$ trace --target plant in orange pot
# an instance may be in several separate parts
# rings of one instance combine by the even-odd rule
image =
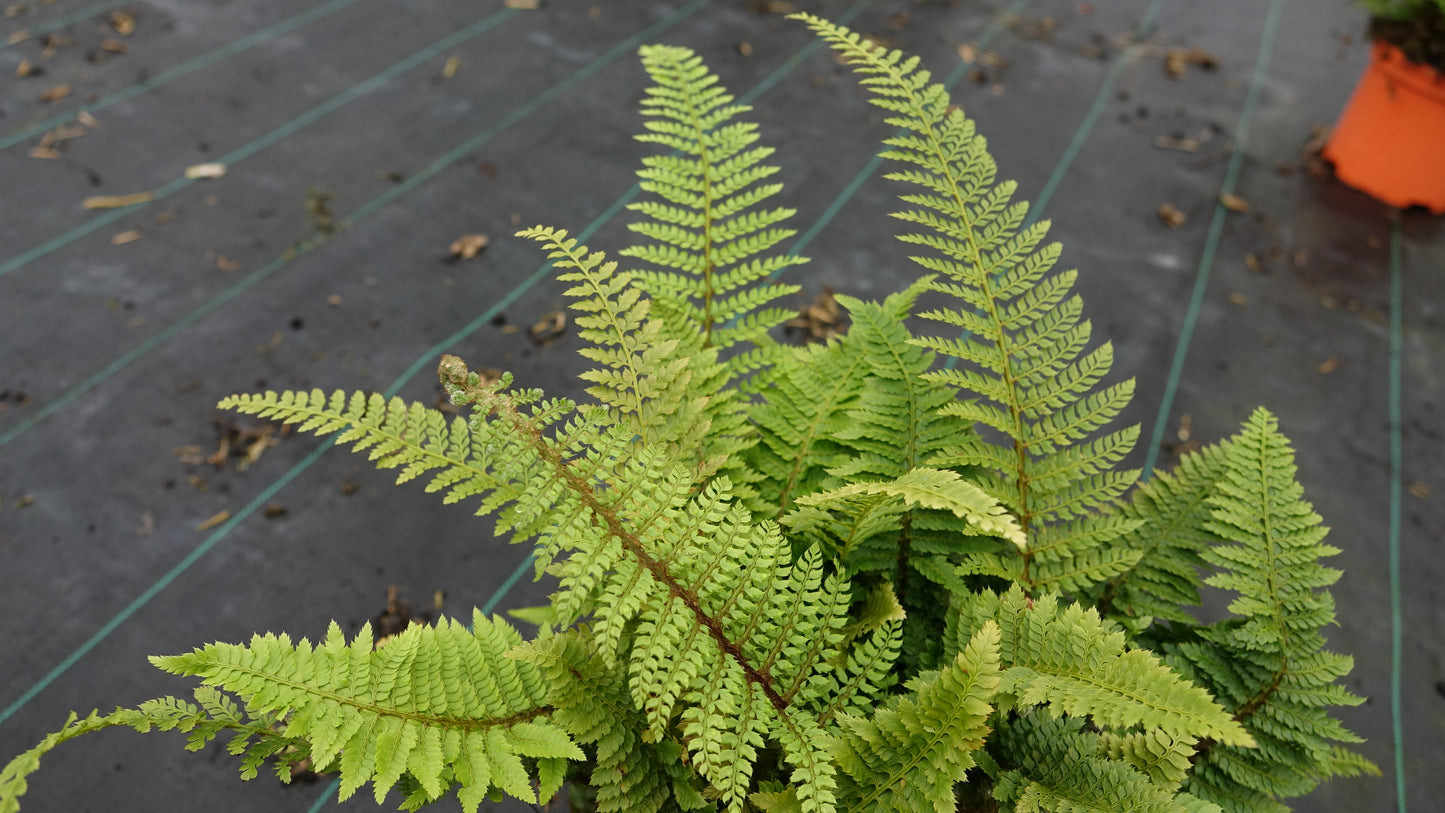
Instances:
[[[1368,34],[1374,42],[1372,58],[1325,149],[1324,156],[1334,164],[1337,176],[1345,183],[1395,207],[1422,206],[1437,214],[1445,213],[1445,0],[1362,0],[1372,14]]]

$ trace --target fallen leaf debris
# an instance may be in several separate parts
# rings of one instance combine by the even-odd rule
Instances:
[[[81,204],[85,210],[122,208],[154,200],[154,194],[148,191],[126,195],[108,196],[94,196],[86,198]]]
[[[825,287],[811,304],[801,309],[798,315],[784,323],[784,329],[786,334],[800,339],[804,342],[822,342],[847,331],[842,309],[835,299],[834,290],[830,287]]]
[[[1219,61],[1214,55],[1202,48],[1196,46],[1189,48],[1169,48],[1164,55],[1164,67],[1167,75],[1172,79],[1181,79],[1186,75],[1188,67],[1192,65],[1197,66],[1206,71],[1215,71],[1219,66]]]
[[[1187,218],[1184,213],[1171,203],[1166,202],[1160,204],[1156,211],[1158,217],[1162,223],[1170,228],[1178,228],[1184,224]]]
[[[567,317],[564,310],[555,310],[546,314],[531,326],[529,334],[533,342],[539,346],[544,347],[554,343],[564,335],[567,323]]]
[[[488,246],[490,241],[488,236],[484,234],[468,234],[460,237],[453,241],[449,247],[450,258],[460,260],[469,260],[475,258]]]

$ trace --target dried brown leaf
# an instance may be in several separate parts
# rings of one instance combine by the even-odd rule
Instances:
[[[1157,214],[1162,223],[1170,228],[1178,228],[1184,224],[1187,218],[1184,213],[1171,203],[1166,202],[1160,204],[1157,209]]]
[[[51,147],[45,146],[36,146],[31,149],[28,154],[32,158],[53,160],[61,158],[61,153],[57,150]]]
[[[737,46],[737,52],[744,57],[748,57],[752,55],[753,51],[753,47],[748,41],[742,41]]]
[[[1232,292],[1227,296],[1230,302],[1237,306],[1244,306],[1248,304],[1248,299],[1244,294],[1237,292]]]
[[[195,530],[203,532],[209,530],[218,526],[230,519],[232,512],[228,509],[223,509],[197,525]]]
[[[121,36],[128,36],[134,32],[136,24],[136,19],[134,15],[127,11],[118,9],[111,12],[107,17],[107,21],[115,32]]]
[[[448,80],[452,79],[457,73],[461,64],[459,57],[455,55],[450,55],[444,64],[442,71],[442,78]]]
[[[112,53],[121,54],[128,52],[128,45],[123,41],[112,38],[106,38],[101,41],[100,46],[101,50]]]
[[[1335,371],[1339,365],[1339,361],[1337,357],[1332,356],[1317,366],[1317,372],[1320,374],[1329,374]]]
[[[152,534],[156,526],[156,522],[153,512],[149,510],[145,510],[142,514],[139,526],[137,529],[137,536],[148,536]]]
[[[1230,211],[1238,213],[1245,213],[1249,211],[1250,207],[1248,202],[1243,198],[1237,195],[1230,193],[1220,195],[1219,202]]]
[[[184,172],[185,177],[192,180],[213,179],[222,177],[226,174],[227,166],[222,163],[211,162],[194,165],[187,167]]]
[[[132,229],[112,235],[111,242],[114,245],[122,245],[137,241],[142,238],[142,232],[138,229]]]
[[[484,234],[469,234],[460,237],[453,241],[449,248],[450,255],[463,260],[470,260],[479,255],[489,244],[489,237]]]
[[[1157,148],[1190,152],[1194,152],[1198,150],[1200,146],[1200,141],[1192,138],[1185,138],[1160,136],[1155,138],[1154,145]]]
[[[110,196],[94,196],[86,198],[83,202],[83,208],[88,210],[95,209],[106,209],[121,208],[147,202],[154,200],[154,194],[148,191],[126,195]]]
[[[1407,488],[1408,492],[1413,496],[1421,500],[1428,499],[1431,493],[1430,487],[1425,483],[1418,481],[1413,481]]]
[[[539,0],[506,0],[505,5],[508,8],[524,10],[535,10],[540,8],[540,4]]]
[[[36,95],[37,100],[43,103],[52,103],[60,100],[70,95],[72,91],[72,87],[68,84],[62,84],[47,89],[40,92]]]
[[[530,327],[529,333],[533,341],[540,346],[545,346],[556,341],[565,333],[567,318],[565,311],[555,310],[546,314]]]

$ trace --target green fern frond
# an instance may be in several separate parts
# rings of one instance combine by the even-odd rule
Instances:
[[[821,513],[829,519],[825,528],[832,533],[820,533],[820,514],[815,512],[795,512],[784,518],[784,523],[797,533],[817,536],[836,547],[836,555],[848,563],[853,571],[871,569],[868,561],[855,561],[854,553],[865,553],[865,543],[884,529],[895,530],[889,519],[914,506],[949,512],[968,524],[961,532],[1002,538],[1019,547],[1024,545],[1023,533],[1016,520],[992,497],[954,472],[920,467],[906,472],[889,482],[858,482],[798,498],[795,504],[821,512],[840,510],[844,518],[843,522],[831,521],[831,515]]]
[[[849,716],[840,718],[840,731],[833,737],[833,754],[839,766],[839,797],[842,808],[851,811],[897,811],[901,813],[930,809],[943,813],[955,811],[954,787],[974,764],[973,753],[981,750],[990,731],[988,721],[994,709],[990,704],[999,683],[999,629],[994,625],[985,623],[945,670],[918,675],[909,685],[910,693],[875,711],[871,719]]]
[[[736,120],[751,108],[738,104],[691,49],[651,44],[640,49],[643,64],[653,82],[641,106],[648,132],[638,139],[672,149],[672,154],[645,157],[640,187],[660,199],[629,205],[646,219],[628,226],[649,241],[621,252],[657,269],[634,272],[636,283],[655,300],[658,315],[668,326],[667,335],[690,347],[726,350],[742,345],[762,349],[763,356],[728,357],[733,379],[784,352],[766,333],[793,315],[787,309],[766,306],[799,290],[796,286],[774,284],[770,281],[787,268],[807,261],[791,254],[766,254],[796,232],[781,225],[796,212],[788,208],[757,209],[780,190],[782,185],[762,183],[779,170],[764,162],[774,150],[757,146],[756,124]]]
[[[572,299],[580,338],[587,343],[578,353],[600,365],[579,375],[591,384],[586,390],[644,445],[675,452],[677,461],[695,464],[699,480],[711,475],[752,442],[741,437],[748,434],[744,405],[737,393],[724,387],[728,372],[718,361],[716,349],[681,348],[677,339],[664,339],[664,323],[650,316],[650,304],[627,272],[618,273],[616,262],[606,262],[603,252],[592,252],[564,230],[539,226],[517,233],[543,244],[549,260],[564,271],[557,279],[575,284],[564,293]]]
[[[340,799],[349,798],[361,785],[372,781],[378,803],[406,773],[425,790],[425,801],[435,801],[455,783],[464,809],[473,811],[494,787],[520,799],[536,802],[538,778],[527,770],[522,759],[535,760],[555,778],[567,760],[580,760],[585,755],[549,717],[545,684],[537,668],[504,657],[522,638],[502,620],[492,621],[477,612],[471,629],[445,618],[434,627],[412,626],[374,650],[369,625],[349,644],[333,622],[324,642],[314,648],[304,639],[294,645],[287,636],[255,636],[249,645],[211,644],[186,655],[151,658],[158,667],[170,673],[191,676],[240,696],[249,712],[272,715],[284,721],[283,735],[306,740],[315,770],[340,770]]]
[[[1184,607],[1200,604],[1199,586],[1205,563],[1200,553],[1215,538],[1205,527],[1213,509],[1208,500],[1225,471],[1227,451],[1223,444],[1216,444],[1183,456],[1174,472],[1156,472],[1154,478],[1136,487],[1130,502],[1121,504],[1117,515],[1139,523],[1136,529],[1122,535],[1114,544],[1121,548],[1142,552],[1138,563],[1087,594],[1103,615],[1118,618],[1136,632],[1148,626],[1154,618],[1190,625],[1195,621]]]
[[[1123,733],[1100,732],[1100,755],[1125,762],[1146,775],[1157,785],[1169,789],[1178,789],[1188,773],[1196,742],[1195,738],[1175,736],[1158,729],[1147,729]]]
[[[1053,718],[1035,711],[1012,718],[1000,725],[991,749],[1007,769],[996,781],[994,797],[1015,813],[1135,813],[1184,813],[1184,809],[1169,790],[1151,781],[1149,777],[1124,762],[1100,756],[1099,735],[1083,730],[1083,721],[1075,718]]]
[[[754,764],[765,738],[779,744],[799,786],[799,799],[805,811],[832,810],[832,769],[814,712],[840,650],[850,597],[847,583],[837,575],[826,576],[816,548],[794,562],[790,546],[773,523],[754,525],[748,512],[734,501],[726,478],[715,478],[697,491],[680,471],[660,472],[658,456],[642,448],[611,462],[605,491],[595,485],[594,447],[565,458],[554,445],[568,442],[560,432],[551,439],[496,386],[484,386],[457,358],[445,358],[441,375],[454,403],[476,405],[473,427],[503,426],[514,456],[550,469],[550,477],[539,480],[540,494],[528,493],[511,511],[526,510],[524,527],[541,529],[539,559],[560,561],[552,569],[561,582],[553,601],[563,619],[591,613],[598,619],[592,630],[601,658],[629,662],[629,687],[635,704],[648,719],[645,739],[660,740],[676,719],[684,732],[694,766],[731,809],[745,801]],[[585,433],[588,440],[612,451],[601,434]]]
[[[1002,432],[1013,446],[1003,454],[975,435],[930,462],[934,465],[979,465],[990,471],[978,481],[1016,514],[1029,540],[1019,574],[1029,592],[1078,587],[1116,576],[1134,562],[1099,554],[1101,544],[1122,531],[1117,523],[1096,528],[1094,512],[1125,491],[1138,472],[1114,470],[1137,439],[1138,427],[1098,434],[1125,407],[1133,392],[1133,380],[1099,388],[1113,361],[1108,342],[1085,354],[1091,332],[1078,295],[1070,293],[1075,272],[1048,275],[1060,251],[1054,244],[1040,248],[1048,224],[1023,226],[1027,205],[1009,203],[1016,184],[994,182],[997,169],[972,121],[950,104],[947,93],[914,58],[878,46],[843,27],[806,14],[797,14],[857,70],[874,103],[888,111],[887,122],[910,132],[886,140],[885,157],[907,165],[886,177],[922,187],[923,192],[901,196],[912,208],[894,216],[924,230],[900,235],[901,240],[936,252],[913,260],[940,278],[929,289],[958,300],[960,308],[931,310],[921,316],[971,334],[967,340],[920,338],[915,343],[963,363],[959,368],[929,372],[926,380],[979,397],[977,401],[947,405],[946,413]],[[1031,568],[1048,527],[1072,521],[1070,532],[1046,540],[1054,561],[1039,574]]]
[[[1046,703],[1052,716],[1088,717],[1099,727],[1124,732],[1139,725],[1178,738],[1206,738],[1247,748],[1254,743],[1249,733],[1203,690],[1194,686],[1147,651],[1126,649],[1124,634],[1107,629],[1095,611],[1073,603],[1060,608],[1056,595],[1030,599],[1017,585],[1001,596],[986,591],[956,600],[945,635],[945,652],[950,651],[987,622],[996,622],[1001,631],[1001,675],[999,707],[1021,709]]]
[[[1325,651],[1322,627],[1335,621],[1334,601],[1326,588],[1341,574],[1319,563],[1339,550],[1322,542],[1328,532],[1301,493],[1290,443],[1279,433],[1276,418],[1261,408],[1253,413],[1240,433],[1223,447],[1225,470],[1208,502],[1210,517],[1204,527],[1219,539],[1202,557],[1218,570],[1205,583],[1237,593],[1228,610],[1239,616],[1202,629],[1198,640],[1169,647],[1173,662],[1198,683],[1212,691],[1258,742],[1259,748],[1247,750],[1216,743],[1201,749],[1187,789],[1231,812],[1274,808],[1274,800],[1303,795],[1341,768],[1351,774],[1379,769],[1336,745],[1361,741],[1329,715],[1329,707],[1356,705],[1364,701],[1336,682],[1351,670],[1353,659]]]
[[[682,762],[683,747],[671,737],[648,743],[639,734],[647,729],[646,717],[632,705],[625,672],[596,654],[580,631],[575,630],[529,642],[508,653],[515,659],[537,665],[548,679],[548,700],[555,710],[551,718],[581,744],[592,746],[596,758],[587,781],[595,796],[598,813],[653,813],[664,808],[670,800],[683,810],[714,809],[705,799],[695,777]]]
[[[72,712],[61,729],[48,735],[33,748],[15,757],[0,770],[0,813],[19,813],[20,799],[27,791],[27,777],[38,769],[44,756],[59,745],[82,735],[114,727],[127,727],[143,733],[151,731],[177,731],[188,734],[186,750],[199,751],[223,731],[233,733],[226,750],[231,754],[242,757],[241,779],[253,779],[267,759],[273,761],[276,775],[283,782],[290,782],[291,766],[309,757],[308,744],[304,739],[283,734],[277,728],[278,716],[262,712],[245,713],[227,696],[207,686],[195,689],[196,704],[169,697],[148,701],[133,709],[119,708],[104,717],[94,710],[84,719]]]
[[[858,343],[836,340],[827,344],[798,349],[780,359],[761,402],[753,406],[750,414],[758,432],[758,443],[746,452],[742,472],[729,472],[746,484],[745,501],[759,518],[779,519],[792,509],[795,499],[842,484],[841,480],[827,471],[845,459],[845,448],[833,438],[847,426],[849,412],[857,402],[866,382],[867,359]]]

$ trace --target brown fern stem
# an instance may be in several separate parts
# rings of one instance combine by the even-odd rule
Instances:
[[[540,427],[518,411],[513,400],[487,386],[475,386],[470,382],[465,362],[456,356],[444,355],[438,367],[439,376],[449,390],[461,395],[454,402],[476,404],[488,413],[510,423],[518,436],[524,438],[540,458],[551,466],[559,478],[593,515],[604,522],[610,535],[615,536],[627,551],[661,583],[666,586],[671,596],[680,600],[692,611],[700,626],[706,629],[720,649],[741,666],[747,680],[757,685],[778,712],[787,712],[789,704],[774,687],[772,676],[749,661],[739,645],[729,638],[720,621],[702,608],[695,593],[679,583],[668,567],[648,554],[641,541],[602,500],[589,482],[572,471],[559,452],[545,441]]]

